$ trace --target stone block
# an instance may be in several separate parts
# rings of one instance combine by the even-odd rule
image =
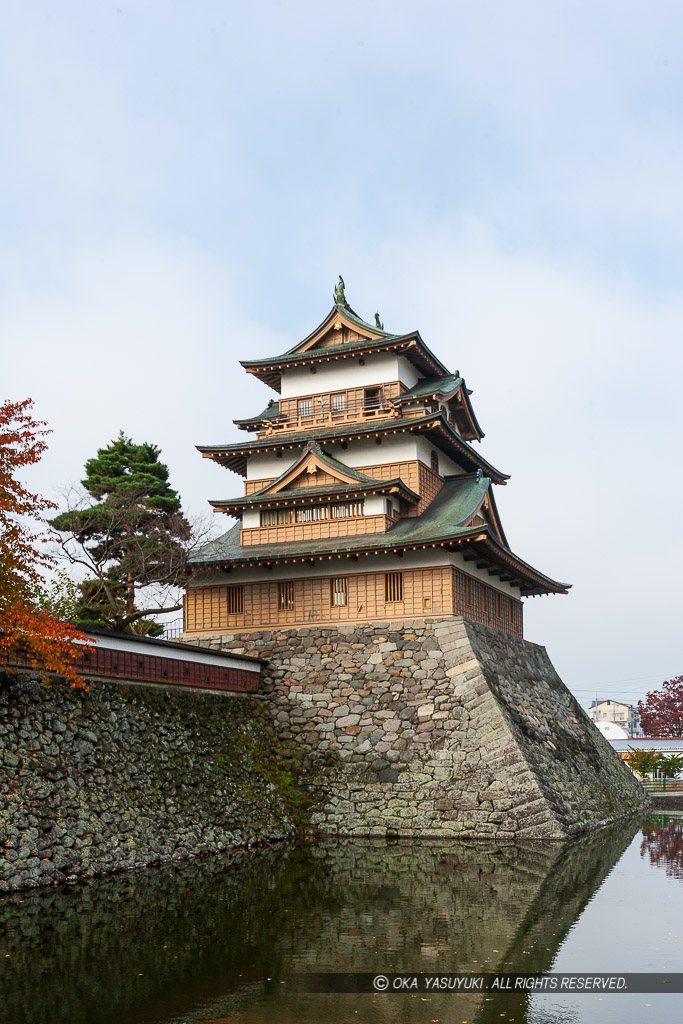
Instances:
[[[325,717],[340,725],[331,748],[345,753],[323,782],[327,792],[342,792],[354,771],[354,802],[365,793],[365,812],[386,824],[384,797],[364,772],[372,763],[376,772],[400,765],[407,768],[391,789],[401,788],[404,810],[396,809],[394,830],[409,828],[422,835],[555,837],[597,827],[611,818],[643,806],[643,794],[592,727],[555,674],[544,649],[457,617],[403,623],[364,624],[249,634],[248,647],[271,652],[276,674],[286,673],[316,697],[317,716],[305,717],[305,724],[316,723],[317,738],[332,735],[317,728]],[[271,689],[277,731],[295,745],[303,742],[302,722],[287,712],[281,692]],[[292,659],[310,660],[310,650],[321,651],[327,647],[314,676]],[[346,813],[354,835],[361,826],[348,807]],[[443,809],[457,795],[466,806]],[[600,793],[612,793],[608,813]],[[352,726],[339,722],[355,714],[359,718]],[[557,757],[557,751],[571,749],[572,757]],[[459,814],[459,820],[445,821],[445,813]],[[343,812],[334,822],[344,829]],[[596,769],[600,775],[600,786],[595,785]],[[459,789],[468,778],[466,794]]]
[[[350,714],[335,719],[335,727],[344,728],[351,726],[356,726],[360,721],[360,715],[356,714]]]

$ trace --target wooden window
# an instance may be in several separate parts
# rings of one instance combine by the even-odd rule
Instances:
[[[470,577],[466,575],[465,580],[465,602],[468,606],[471,602],[472,598],[472,582]]]
[[[332,506],[332,518],[341,518],[363,516],[363,501],[355,501]]]
[[[305,399],[303,400],[299,400],[298,405],[298,414],[300,418],[310,417],[312,414],[312,399]]]
[[[330,597],[331,605],[336,606],[346,606],[348,602],[348,577],[335,577],[330,580]]]
[[[488,624],[492,624],[495,618],[496,610],[495,592],[492,587],[487,586],[485,587],[486,597],[486,611],[488,618]]]
[[[346,410],[346,392],[331,394],[331,407],[333,412],[342,412]]]
[[[243,614],[243,599],[244,589],[242,585],[231,585],[226,587],[227,595],[227,608],[228,614]]]
[[[364,409],[375,409],[380,407],[383,395],[383,389],[379,387],[364,388]]]
[[[278,606],[280,610],[293,610],[295,606],[295,586],[294,581],[284,581],[278,583]]]
[[[260,526],[266,526],[282,525],[294,522],[294,509],[283,509],[261,510],[260,517]]]
[[[300,523],[324,520],[329,518],[330,506],[313,506],[297,509],[296,516],[296,521]]]
[[[431,468],[434,473],[439,474],[439,459],[438,454],[434,449],[431,453]]]
[[[403,601],[403,576],[402,572],[390,572],[385,574],[385,599],[386,603],[399,603]]]

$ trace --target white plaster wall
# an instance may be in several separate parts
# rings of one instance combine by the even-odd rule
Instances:
[[[259,510],[250,509],[243,512],[242,523],[242,528],[255,528],[260,526],[260,514]]]
[[[260,668],[259,664],[248,659],[220,657],[218,652],[198,648],[196,652],[184,650],[172,642],[168,642],[166,648],[156,644],[142,644],[133,640],[127,640],[116,637],[109,637],[103,638],[88,634],[86,641],[76,640],[75,643],[82,644],[94,645],[102,649],[130,653],[139,657],[143,656],[160,657],[179,661],[202,664],[222,668],[231,668],[259,672]]]
[[[424,375],[418,372],[411,362],[406,357],[400,356],[398,360],[398,367],[399,371],[398,380],[405,384],[406,388],[412,388]]]
[[[489,576],[487,569],[476,569],[476,562],[465,562],[462,554],[456,552],[452,553],[447,553],[449,560],[448,564],[454,565],[470,575],[479,579],[495,589],[516,598],[520,598],[520,591],[518,587],[514,587],[510,583],[501,581],[496,577]]]
[[[427,466],[431,468],[431,452],[437,450],[441,475],[463,475],[466,471],[438,449],[424,437],[397,434],[381,437],[381,444],[377,444],[375,438],[349,442],[346,449],[342,448],[341,442],[322,441],[322,446],[340,462],[352,468],[374,465],[383,465],[396,462],[411,461],[418,459]],[[297,460],[303,451],[303,447],[285,451],[282,458],[266,453],[253,456],[247,459],[247,480],[277,478]]]
[[[397,434],[381,437],[381,444],[377,444],[375,438],[350,442],[347,449],[342,449],[341,444],[337,443],[333,445],[328,442],[323,442],[323,446],[337,459],[352,468],[373,465],[380,465],[402,461],[411,461],[417,459],[417,438],[412,435],[405,435]]]
[[[378,515],[385,514],[386,510],[386,500],[384,496],[378,495],[373,495],[366,498],[364,502],[364,515]]]
[[[303,448],[287,450],[283,453],[283,458],[278,458],[274,453],[265,453],[252,456],[247,458],[247,480],[277,478],[296,462],[300,457],[303,450]]]
[[[389,353],[359,357],[349,357],[329,363],[317,364],[315,373],[311,373],[311,367],[292,367],[283,371],[281,381],[281,398],[293,398],[392,382],[401,381],[410,389],[420,378],[418,372],[406,358]],[[363,358],[365,365],[359,365],[359,358]]]
[[[418,443],[429,444],[422,439],[409,435],[396,435],[384,436],[380,445],[373,439],[350,442],[348,448],[343,449],[340,442],[321,441],[322,447],[342,463],[352,468],[370,465],[381,465],[401,461],[409,461],[418,459]],[[274,454],[266,453],[252,456],[247,459],[247,480],[266,479],[277,478],[299,459],[303,451],[303,447],[284,451],[283,458],[277,458]],[[431,446],[426,448],[422,460],[429,466]]]
[[[380,572],[448,565],[455,566],[497,590],[516,598],[520,597],[519,589],[488,575],[487,569],[477,570],[475,562],[465,562],[461,554],[437,549],[406,552],[401,559],[391,554],[365,557],[357,563],[344,559],[326,559],[313,565],[277,565],[270,571],[260,567],[236,569],[229,573],[217,572],[202,574],[201,581],[196,581],[199,586],[262,582],[271,582],[299,577],[314,577],[334,575],[351,575],[355,572]]]
[[[430,467],[431,467],[431,453],[435,450],[439,459],[439,467],[441,475],[464,475],[466,471],[441,451],[427,439],[423,437],[417,437],[417,456],[421,462]]]

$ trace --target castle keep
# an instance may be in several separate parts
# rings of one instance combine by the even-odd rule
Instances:
[[[260,689],[295,777],[311,794],[310,826],[325,835],[561,839],[592,830],[642,808],[648,798],[557,676],[543,648],[522,639],[522,600],[525,596],[567,592],[567,588],[523,561],[508,545],[492,491],[508,478],[479,454],[480,429],[464,379],[440,361],[416,333],[397,335],[361,320],[346,302],[341,278],[332,310],[316,330],[284,355],[246,361],[242,365],[281,395],[256,416],[236,424],[250,435],[244,442],[200,447],[201,453],[245,477],[245,495],[212,501],[214,508],[238,519],[237,525],[192,558],[185,603],[185,639],[232,654],[259,654],[265,661]]]
[[[185,635],[221,631],[460,615],[521,638],[523,596],[567,592],[567,585],[552,580],[522,560],[509,547],[496,506],[492,486],[505,484],[508,477],[484,459],[475,445],[483,438],[463,376],[445,366],[426,346],[418,332],[396,335],[360,319],[347,303],[341,278],[330,313],[308,337],[280,356],[241,362],[243,367],[279,394],[259,415],[234,422],[250,436],[243,442],[198,447],[202,454],[245,478],[244,495],[210,502],[216,510],[238,519],[237,525],[194,557],[185,605]]]

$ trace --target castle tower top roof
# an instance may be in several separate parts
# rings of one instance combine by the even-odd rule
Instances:
[[[291,348],[280,355],[241,361],[241,366],[280,393],[282,372],[290,367],[311,365],[318,362],[338,360],[342,358],[363,356],[375,352],[395,352],[406,356],[424,376],[441,377],[452,376],[449,369],[428,349],[417,330],[406,334],[395,334],[385,330],[377,313],[374,325],[364,320],[348,305],[343,290],[335,289],[335,302],[330,311],[314,330]]]

